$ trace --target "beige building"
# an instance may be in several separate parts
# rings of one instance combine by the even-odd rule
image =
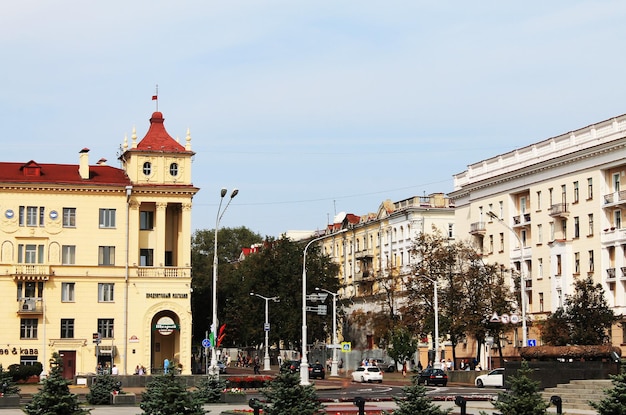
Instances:
[[[626,173],[626,114],[468,165],[467,170],[454,176],[454,191],[449,195],[456,205],[456,228],[460,238],[470,238],[483,253],[485,261],[499,263],[523,276],[524,304],[517,312],[525,309],[528,323],[527,339],[531,343],[541,344],[540,334],[534,322],[542,319],[562,305],[567,295],[573,293],[573,281],[590,275],[605,288],[608,301],[618,316],[626,311],[626,230],[622,223],[622,212],[626,204],[626,192],[621,189],[621,182]],[[521,323],[511,325],[511,334],[501,341],[507,348],[506,354],[515,354],[522,341]],[[612,331],[613,345],[625,345],[626,339],[621,324],[616,324]]]
[[[12,364],[41,362],[46,369],[53,351],[63,355],[65,378],[95,372],[99,363],[103,368],[115,365],[120,374],[132,374],[138,364],[153,372],[162,370],[165,359],[181,364],[183,373],[191,373],[191,311],[190,300],[191,270],[190,255],[192,198],[198,190],[191,182],[192,151],[189,132],[183,146],[166,133],[162,113],[154,112],[147,135],[138,142],[134,130],[130,145],[124,141],[120,158],[121,168],[108,167],[102,159],[96,164],[89,164],[89,149],[81,149],[77,164],[45,164],[32,161],[18,163],[0,162],[0,289],[5,299],[0,305],[0,331],[2,335],[0,362],[5,368]]]
[[[395,202],[388,200],[383,202],[376,212],[360,216],[341,213],[329,230],[336,232],[341,229],[348,229],[342,234],[330,234],[321,241],[324,254],[331,256],[340,266],[339,278],[340,282],[339,299],[350,299],[350,306],[343,308],[349,317],[353,311],[368,312],[397,312],[404,301],[404,280],[412,271],[413,266],[410,251],[416,236],[422,233],[430,233],[435,228],[451,239],[455,239],[454,207],[442,193],[437,193],[427,196],[417,196]],[[355,340],[354,349],[369,350],[376,348],[372,334],[366,330],[359,332],[360,339],[353,334]],[[420,348],[423,353],[427,353],[428,344],[424,343]]]

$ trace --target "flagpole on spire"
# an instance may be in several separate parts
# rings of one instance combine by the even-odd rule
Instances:
[[[152,96],[152,100],[155,101],[156,101],[156,111],[158,111],[158,83],[156,86],[156,91],[155,95]]]

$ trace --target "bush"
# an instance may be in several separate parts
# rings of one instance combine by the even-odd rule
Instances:
[[[25,381],[31,377],[40,375],[43,367],[41,363],[37,362],[35,364],[29,365],[13,364],[8,367],[8,371],[11,375],[14,382]]]
[[[121,382],[117,381],[114,377],[107,374],[99,375],[95,378],[90,388],[90,392],[86,396],[87,401],[91,404],[97,405],[110,404],[110,395],[114,390],[121,391]]]
[[[2,392],[8,395],[18,394],[20,390],[15,384],[9,372],[4,370],[0,363],[0,384],[4,389]]]
[[[264,387],[268,382],[272,381],[273,378],[270,376],[247,376],[245,377],[229,377],[227,383],[227,388],[257,389]]]
[[[144,411],[143,415],[183,414],[188,415],[204,415],[205,411],[203,409],[199,398],[196,393],[189,392],[172,370],[164,375],[153,377],[153,379],[147,386],[146,390],[142,395],[142,400],[139,407]]]
[[[227,383],[225,380],[221,380],[216,376],[209,376],[204,378],[203,378],[197,387],[197,391],[195,392],[199,400],[204,403],[215,403],[220,401],[221,393],[226,387]]]

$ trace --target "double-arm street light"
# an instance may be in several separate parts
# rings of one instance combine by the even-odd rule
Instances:
[[[275,302],[280,302],[279,297],[266,297],[256,293],[252,292],[249,294],[252,296],[256,296],[264,300],[265,300],[265,323],[264,327],[265,335],[265,346],[264,367],[263,371],[267,371],[271,370],[270,366],[269,345],[269,333],[270,329],[269,320],[269,312],[268,314],[269,309],[268,302],[271,300]]]
[[[217,312],[217,290],[218,268],[218,236],[219,224],[222,217],[235,196],[238,194],[238,189],[234,189],[231,194],[228,202],[222,211],[221,209],[223,200],[227,193],[227,189],[222,187],[220,194],[220,201],[216,216],[216,223],[214,233],[214,247],[213,270],[212,293],[212,322],[211,361],[209,369],[209,374],[218,377],[219,375],[219,369],[217,365],[217,360],[216,349],[218,325]]]
[[[337,321],[336,302],[338,293],[332,292],[328,290],[317,287],[316,288],[317,291],[322,291],[332,295],[333,299],[333,340],[332,349],[333,349],[332,356],[333,354],[331,365],[331,376],[338,376],[338,368],[337,349],[338,345],[337,332]]]
[[[525,274],[524,270],[525,266],[524,251],[524,245],[519,235],[507,224],[493,212],[490,211],[486,213],[490,218],[494,219],[507,228],[516,238],[520,247],[520,278],[521,300],[522,324],[522,338],[523,347],[527,347],[527,333],[526,310],[526,299]]]
[[[307,317],[306,319],[307,286],[306,263],[307,251],[310,245],[323,239],[336,236],[347,231],[347,229],[341,229],[343,230],[315,238],[308,242],[303,251],[303,261],[302,284],[302,345],[301,343],[302,351],[302,355],[300,369],[300,385],[309,385],[308,361],[307,352]]]
[[[433,297],[434,321],[434,338],[435,360],[433,363],[433,367],[437,367],[441,364],[440,360],[439,339],[439,319],[438,296],[438,285],[437,280],[423,275],[416,275],[433,283],[434,290]]]

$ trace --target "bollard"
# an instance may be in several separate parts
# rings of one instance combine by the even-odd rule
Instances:
[[[353,402],[355,406],[357,406],[359,409],[359,415],[365,415],[365,404],[366,402],[364,398],[360,397],[355,397]]]
[[[460,407],[461,411],[461,415],[466,415],[466,406],[467,402],[465,398],[463,396],[457,395],[455,398],[455,404]]]
[[[560,415],[562,415],[562,400],[560,396],[554,395],[550,397],[550,403],[555,405],[556,407],[556,413]]]
[[[260,410],[262,406],[259,400],[255,398],[251,398],[248,403],[249,405],[253,410],[254,415],[260,415]]]

